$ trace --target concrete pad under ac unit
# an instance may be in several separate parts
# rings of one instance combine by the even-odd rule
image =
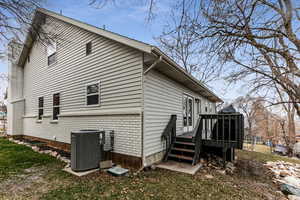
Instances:
[[[71,168],[72,167],[66,167],[62,170],[64,171],[72,174],[79,177],[85,176],[92,173],[99,171],[99,168],[86,171],[78,172],[73,171]]]

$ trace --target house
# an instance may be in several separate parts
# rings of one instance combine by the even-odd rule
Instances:
[[[74,130],[89,129],[102,129],[108,132],[114,130],[114,143],[113,160],[117,163],[138,167],[148,166],[160,160],[164,157],[166,149],[165,143],[161,137],[172,116],[176,116],[175,129],[176,135],[194,131],[200,114],[216,114],[216,103],[223,101],[203,84],[185,71],[157,47],[78,21],[44,9],[38,9],[33,19],[33,27],[42,30],[48,30],[49,35],[55,36],[51,42],[43,43],[36,38],[41,37],[33,31],[27,36],[24,47],[10,44],[11,60],[9,65],[8,116],[8,134],[15,137],[23,137],[28,139],[46,141],[58,148],[69,150],[70,146],[70,132]],[[19,56],[15,56],[16,52],[20,52]]]

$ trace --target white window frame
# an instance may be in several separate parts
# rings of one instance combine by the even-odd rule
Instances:
[[[100,81],[95,81],[97,82],[92,82],[85,85],[85,105],[88,107],[93,107],[100,106],[100,98],[101,100],[100,95],[100,88],[101,84],[100,86]],[[98,84],[98,99],[98,104],[96,104],[88,105],[87,97],[89,96],[96,95],[97,93],[89,94],[87,94],[87,90],[88,86],[93,85],[95,84]]]
[[[55,41],[50,42],[53,44],[49,44],[46,46],[47,60],[47,66],[51,66],[56,64],[57,62],[57,42]],[[55,61],[53,63],[49,64],[49,57],[53,55],[54,53],[55,55]],[[52,45],[54,47],[54,51],[51,53],[49,53],[49,49]]]
[[[58,119],[54,119],[54,113],[53,115],[54,109],[56,107],[60,108],[59,109],[59,113],[61,110],[61,93],[59,92],[55,92],[57,93],[53,93],[52,96],[52,121],[58,121]],[[59,94],[59,105],[57,106],[56,104],[56,106],[53,105],[54,97],[55,94]]]

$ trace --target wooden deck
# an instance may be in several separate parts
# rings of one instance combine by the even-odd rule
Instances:
[[[206,139],[202,139],[202,144],[205,146],[223,147],[232,148],[237,148],[237,142],[235,141],[224,141],[220,140]],[[195,138],[195,134],[192,130],[191,132],[186,132],[180,135],[176,136],[176,138],[180,138],[190,140],[188,139],[192,140],[194,136]]]

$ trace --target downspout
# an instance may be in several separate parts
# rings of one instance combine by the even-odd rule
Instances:
[[[144,102],[145,98],[144,91],[144,74],[143,76],[144,62],[145,56],[143,52],[142,54],[142,71],[141,75],[142,79],[141,81],[142,87],[142,104],[141,121],[141,149],[142,153],[141,151],[142,161],[142,165],[140,169],[137,171],[142,171],[144,168],[145,159],[144,150],[144,132],[145,134],[144,129]]]
[[[145,70],[144,75],[145,75],[159,63],[162,61],[162,56],[158,56],[160,57],[156,60],[155,60],[154,64],[153,62],[152,64],[149,68]]]
[[[144,101],[145,97],[144,92],[144,76],[159,63],[162,61],[162,56],[159,56],[151,65],[151,66],[142,73],[142,105],[141,120],[142,124],[141,122],[142,141],[142,153],[141,151],[142,157],[142,165],[138,172],[140,172],[146,167],[145,164],[146,160],[145,159],[144,142],[144,132],[145,134],[144,127],[145,123],[144,122],[145,118],[144,117],[145,112],[144,111]],[[144,67],[144,52],[142,55],[142,67]]]

